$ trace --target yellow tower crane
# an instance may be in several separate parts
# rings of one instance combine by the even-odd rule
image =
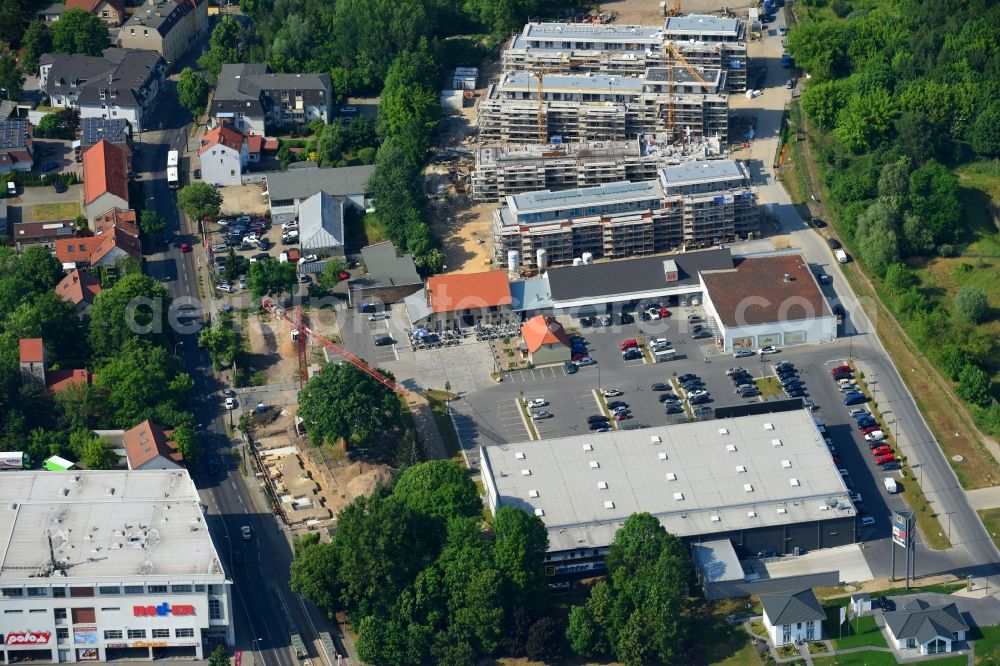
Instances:
[[[675,125],[675,121],[674,98],[675,94],[674,71],[674,64],[675,60],[681,64],[695,79],[707,85],[708,83],[692,65],[688,62],[674,45],[669,42],[665,42],[666,60],[668,83],[668,126],[670,129],[672,139],[676,130]]]

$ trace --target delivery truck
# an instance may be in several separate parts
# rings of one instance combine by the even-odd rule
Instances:
[[[898,493],[898,486],[895,479],[888,477],[883,477],[883,483],[888,493],[893,494]]]

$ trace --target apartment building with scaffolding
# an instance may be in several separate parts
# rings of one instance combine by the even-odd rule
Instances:
[[[670,64],[665,44],[671,42],[688,63],[697,68],[725,70],[728,92],[742,92],[746,87],[747,51],[746,25],[740,19],[691,14],[687,16],[669,17],[663,26],[544,23],[527,23],[519,34],[514,35],[502,55],[502,65],[505,72],[524,70],[570,71],[640,76],[650,67],[663,67]]]
[[[656,180],[637,182],[619,182],[555,192],[542,191],[508,195],[493,216],[494,260],[503,265],[515,257],[524,267],[542,269],[548,266],[602,258],[613,259],[677,250],[701,248],[745,238],[756,231],[759,215],[756,195],[745,166],[733,160],[714,160],[677,165],[660,169]]]
[[[498,83],[492,83],[479,107],[478,122],[480,141],[530,144],[549,143],[579,143],[588,141],[633,139],[641,135],[665,134],[669,137],[716,137],[725,145],[728,131],[728,110],[726,72],[719,70],[702,70],[696,77],[684,67],[648,68],[640,78],[601,74],[541,74],[541,87],[535,74],[521,71],[504,73]]]
[[[661,135],[622,141],[596,141],[579,144],[529,145],[491,145],[480,147],[471,179],[472,196],[479,201],[502,201],[507,195],[540,190],[558,190],[587,187],[614,182],[656,180],[658,168],[687,161],[720,158],[723,151],[719,141],[714,137],[671,144]]]

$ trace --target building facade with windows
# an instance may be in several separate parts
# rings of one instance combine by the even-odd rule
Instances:
[[[208,530],[196,489],[186,470],[115,471],[7,472],[0,490],[4,510],[0,517],[0,537],[7,546],[0,554],[0,658],[7,664],[23,661],[61,662],[178,659],[206,659],[214,645],[234,642],[231,587]]]

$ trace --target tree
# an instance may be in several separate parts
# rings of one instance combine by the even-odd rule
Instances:
[[[108,425],[112,427],[128,428],[146,419],[157,421],[161,426],[170,427],[179,421],[189,393],[193,385],[191,378],[181,371],[178,359],[161,346],[155,346],[144,340],[131,339],[124,342],[113,357],[100,367],[95,374],[94,385],[104,395],[108,409]]]
[[[259,300],[265,296],[279,296],[283,294],[292,292],[297,280],[297,274],[295,265],[291,263],[283,263],[270,260],[264,260],[250,264],[248,275],[248,285],[255,300]]]
[[[199,346],[207,350],[212,361],[213,369],[218,370],[231,366],[236,357],[241,352],[241,340],[235,331],[231,313],[220,313],[216,321],[209,327],[203,328],[199,336]]]
[[[193,425],[189,420],[174,426],[172,440],[175,444],[179,453],[183,456],[185,464],[191,469],[197,462],[201,454],[201,447]]]
[[[192,220],[199,221],[206,217],[218,217],[223,201],[221,193],[213,186],[203,182],[194,182],[181,189],[178,196],[178,205]]]
[[[230,666],[230,659],[227,647],[219,644],[211,654],[209,660],[209,666]]]
[[[166,230],[166,222],[154,209],[145,209],[141,214],[139,222],[139,228],[144,234],[154,235],[163,234]]]
[[[917,284],[917,279],[915,274],[903,263],[896,262],[888,266],[885,273],[884,282],[886,287],[891,294],[898,296]]]
[[[971,288],[961,288],[956,295],[954,301],[955,310],[958,315],[967,321],[973,324],[980,324],[986,320],[990,311],[989,305],[986,294],[979,290]]]
[[[846,73],[848,61],[845,49],[846,41],[843,27],[840,23],[813,21],[805,21],[798,24],[788,35],[787,51],[794,59],[797,66],[810,73],[817,82],[836,78]]]
[[[52,50],[52,33],[45,21],[41,20],[34,20],[29,25],[23,39],[23,52],[22,65],[26,71],[33,72],[37,69],[40,57]]]
[[[958,395],[968,402],[981,407],[986,407],[991,403],[990,388],[990,378],[982,368],[972,363],[967,363],[959,374],[957,391]]]
[[[867,267],[875,274],[881,277],[890,265],[899,261],[900,257],[898,232],[897,234],[898,216],[893,206],[886,200],[880,199],[868,207],[857,220],[856,238],[860,246],[860,257]]]
[[[83,431],[83,436],[79,451],[79,462],[85,469],[94,470],[104,470],[116,468],[120,457],[115,453],[111,444],[87,431]]]
[[[530,630],[527,643],[527,655],[528,659],[545,663],[557,663],[563,660],[563,642],[564,632],[559,625],[558,621],[551,617],[543,617],[534,623]]]
[[[8,312],[3,320],[3,329],[16,338],[42,338],[48,351],[47,358],[50,363],[59,364],[68,360],[75,360],[87,357],[86,337],[82,323],[75,313],[73,305],[63,299],[54,291],[47,291],[21,303],[13,310]]]
[[[482,510],[482,502],[473,483],[461,468],[453,462],[445,460],[435,460],[411,467],[405,470],[399,478],[393,490],[393,497],[417,511],[445,521],[456,516],[472,517],[480,515]]]
[[[968,137],[973,150],[978,154],[985,157],[1000,157],[1000,133],[998,129],[1000,125],[1000,101],[994,101],[993,103],[981,110],[968,131]]]
[[[974,361],[968,352],[962,347],[955,343],[947,343],[944,347],[940,354],[942,366],[949,378],[953,381],[958,381],[962,371],[966,365],[972,364]]]
[[[838,113],[845,106],[853,91],[852,85],[849,80],[831,80],[833,81],[810,82],[805,88],[801,96],[801,104],[803,110],[809,119],[826,129],[831,129],[835,126]]]
[[[51,138],[67,140],[72,139],[79,124],[79,118],[78,111],[73,108],[65,108],[55,112],[49,113],[42,117],[35,129],[35,138]]]
[[[60,262],[56,259],[48,249],[43,246],[36,245],[25,248],[20,255],[16,267],[16,274],[22,277],[32,285],[33,289],[39,292],[44,292],[52,289],[60,282],[64,275]]]
[[[325,263],[324,268],[317,278],[317,283],[326,289],[331,290],[341,281],[339,275],[343,268],[342,262],[338,260],[328,259]]]
[[[224,276],[231,284],[238,278],[240,263],[234,248],[230,247],[227,252],[224,264]]]
[[[957,237],[962,217],[962,206],[959,194],[959,183],[954,173],[938,162],[932,159],[913,172],[910,179],[910,203],[913,214],[922,219],[926,223],[936,245],[952,242]]]
[[[52,25],[52,52],[72,54],[76,53],[93,56],[99,56],[110,44],[107,25],[98,17],[83,9],[70,9],[62,13],[59,20]]]
[[[196,119],[204,113],[210,89],[209,84],[202,75],[196,72],[189,67],[185,67],[180,73],[177,85],[177,92],[180,104],[191,112]]]
[[[0,87],[7,89],[7,97],[11,100],[18,100],[22,94],[25,78],[17,63],[13,55],[0,56]]]
[[[365,446],[374,442],[383,434],[395,430],[401,415],[401,406],[398,398],[393,391],[349,363],[326,365],[320,373],[311,378],[305,388],[299,392],[299,415],[303,420],[303,424],[314,444],[335,443],[342,438],[352,445]]]
[[[878,182],[878,196],[883,197],[893,197],[899,199],[905,198],[909,191],[909,182],[913,167],[912,162],[907,156],[896,161],[886,164],[882,169]]]
[[[235,17],[225,15],[214,28],[211,35],[208,50],[198,58],[197,65],[205,71],[213,82],[217,80],[223,64],[239,62],[240,47],[244,37],[243,27]]]
[[[340,585],[337,579],[338,565],[335,547],[330,543],[322,543],[318,541],[304,541],[304,536],[295,541],[295,556],[292,562],[290,584],[293,590],[310,600],[331,617],[337,609],[342,607],[338,594]]]
[[[24,34],[25,28],[37,12],[36,6],[29,0],[6,0],[0,3],[0,40],[12,45],[18,43]]]
[[[864,93],[856,92],[850,96],[846,104],[838,113],[834,133],[835,138],[849,150],[858,153],[868,150],[886,138],[897,115],[893,97],[885,89],[878,89]]]
[[[171,301],[165,286],[149,277],[138,273],[122,276],[114,286],[98,293],[91,310],[88,331],[88,339],[95,355],[108,357],[116,355],[125,345],[127,341],[141,337],[163,345],[167,322],[166,318]]]
[[[516,28],[522,25],[530,16],[534,16],[539,9],[539,0],[465,0],[464,7],[465,11],[488,30],[494,37],[506,37]]]
[[[505,589],[508,605],[531,606],[538,602],[545,590],[544,558],[548,548],[548,538],[545,526],[539,517],[527,514],[518,507],[506,506],[497,511],[493,524],[494,540],[494,561],[497,568],[511,584]]]

